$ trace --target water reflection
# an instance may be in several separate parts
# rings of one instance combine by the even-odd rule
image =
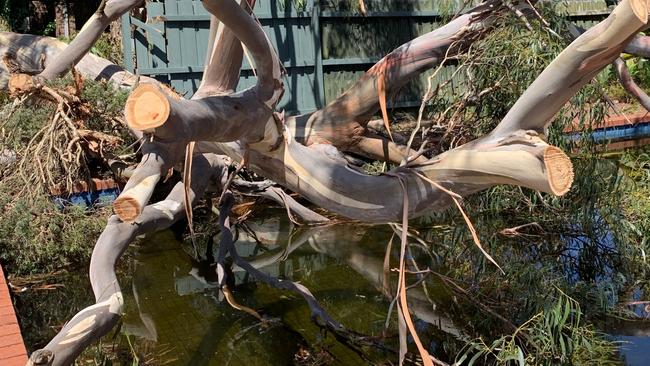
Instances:
[[[131,342],[143,364],[206,365],[284,365],[308,360],[299,364],[396,364],[397,333],[394,321],[384,330],[390,302],[389,294],[395,291],[396,273],[383,270],[387,244],[393,234],[391,226],[350,224],[311,228],[294,228],[287,219],[283,211],[265,212],[267,218],[251,220],[249,231],[240,230],[237,244],[240,254],[266,273],[299,282],[310,289],[328,312],[346,327],[381,340],[389,350],[350,344],[324,333],[311,322],[309,308],[301,297],[256,283],[244,272],[235,267],[230,286],[239,303],[258,310],[270,321],[264,324],[247,314],[233,309],[221,298],[217,288],[212,256],[217,252],[210,241],[198,250],[205,255],[198,262],[185,253],[194,251],[184,247],[170,230],[140,241],[133,258],[124,262],[119,278],[125,289],[126,313],[120,329],[121,337],[104,339],[104,345],[119,341],[122,347],[120,359],[128,360]],[[471,334],[477,334],[480,325],[496,337],[504,331],[500,322],[488,319],[477,306],[456,296],[433,276],[428,276],[425,287],[415,286],[409,292],[409,306],[414,314],[418,331],[431,352],[445,359],[452,359]],[[35,329],[49,329],[65,321],[77,308],[86,306],[90,298],[86,276],[81,274],[63,282],[67,285],[60,291],[47,293],[27,292],[18,296],[23,332],[29,340],[28,348],[35,349],[52,334],[38,335]],[[649,356],[648,343],[650,328],[647,322],[615,322],[608,319],[602,324],[615,340],[622,340],[621,357],[627,365],[644,365]],[[450,263],[443,250],[435,258],[434,249],[422,243],[412,246],[410,254],[422,269],[428,267],[446,273],[441,264]],[[629,307],[639,316],[647,318],[646,302]],[[396,240],[390,253],[391,267],[397,267],[398,245]],[[54,320],[51,316],[52,309],[62,312]],[[41,319],[43,314],[48,314],[47,321]]]
[[[231,288],[241,304],[258,310],[273,321],[265,325],[246,314],[233,309],[221,298],[217,288],[212,255],[216,250],[210,241],[201,251],[207,253],[201,261],[192,260],[183,250],[171,232],[164,232],[146,240],[137,255],[132,275],[133,295],[127,299],[127,312],[122,331],[135,336],[142,342],[151,342],[151,358],[160,363],[170,362],[181,365],[284,365],[293,363],[304,348],[326,354],[329,363],[350,365],[365,364],[390,364],[396,362],[396,353],[376,348],[354,346],[323,333],[310,320],[309,308],[300,297],[255,283],[245,272],[235,266]],[[369,336],[380,338],[390,350],[397,350],[397,331],[393,320],[388,329],[384,328],[390,303],[390,293],[394,292],[396,274],[383,270],[387,244],[393,234],[391,226],[350,224],[311,228],[294,228],[280,212],[248,223],[250,231],[240,230],[237,245],[240,254],[256,267],[272,275],[299,282],[308,287],[331,315],[347,327]],[[452,340],[464,342],[470,338],[464,332],[471,332],[473,318],[459,310],[459,302],[431,275],[425,283],[427,287],[417,286],[408,291],[410,308],[415,315],[418,331],[431,352],[453,359],[444,345]],[[617,340],[627,340],[620,353],[626,364],[637,365],[639,359],[647,359],[645,325],[635,322],[633,326],[609,327]],[[439,260],[431,255],[432,250],[415,246],[411,253],[415,262],[435,270]],[[398,252],[396,243],[391,255],[391,267],[396,267]]]
[[[161,362],[173,360],[175,364],[200,365],[252,364],[281,365],[292,363],[301,347],[324,349],[337,363],[350,364],[382,363],[397,358],[393,352],[368,347],[362,348],[338,341],[332,336],[325,336],[310,320],[308,307],[299,297],[254,283],[240,268],[234,268],[234,293],[240,303],[258,310],[268,317],[279,320],[263,325],[247,314],[234,310],[220,298],[209,253],[203,261],[192,261],[183,251],[169,231],[148,239],[137,255],[133,275],[133,295],[127,299],[127,311],[122,328],[124,332],[155,343],[154,357]],[[386,287],[384,260],[386,245],[393,233],[389,226],[340,225],[292,230],[288,221],[279,215],[248,224],[254,235],[239,231],[238,251],[255,266],[272,275],[300,282],[311,290],[332,316],[348,327],[369,336],[385,338],[388,347],[396,349],[396,330],[392,325],[384,331],[390,300],[381,293]],[[409,291],[410,306],[419,320],[418,326],[424,334],[436,334],[434,327],[460,338],[461,333],[448,318],[437,313],[420,286]],[[432,338],[428,341],[433,352],[438,342]]]

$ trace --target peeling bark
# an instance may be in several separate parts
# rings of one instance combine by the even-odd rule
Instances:
[[[319,143],[330,143],[343,151],[357,152],[364,149],[358,145],[369,121],[379,110],[379,89],[380,79],[387,93],[394,93],[423,72],[454,58],[461,53],[473,42],[486,34],[494,21],[494,15],[499,13],[503,8],[499,1],[486,1],[448,23],[399,47],[383,58],[369,70],[348,90],[324,108],[309,115],[289,119],[287,124],[296,140],[307,145]]]

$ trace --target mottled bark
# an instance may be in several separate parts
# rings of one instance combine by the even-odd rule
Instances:
[[[446,209],[452,202],[450,195],[439,187],[450,190],[462,196],[470,194],[497,184],[516,184],[550,193],[562,195],[567,192],[573,178],[570,161],[559,149],[549,146],[537,136],[524,134],[518,135],[514,133],[510,136],[504,136],[503,141],[494,143],[487,141],[472,148],[468,147],[450,151],[419,167],[397,169],[388,174],[377,176],[366,175],[348,167],[320,152],[292,141],[274,152],[264,153],[254,147],[249,152],[249,167],[254,171],[302,195],[316,205],[354,219],[373,222],[384,222],[397,220],[401,216],[403,195],[407,194],[412,203],[409,215],[414,218],[430,212]],[[220,151],[236,160],[242,158],[245,150],[239,143],[220,144],[203,142],[196,147],[198,151]],[[406,180],[407,191],[403,193],[397,175]],[[433,185],[418,174],[438,183],[440,186]]]

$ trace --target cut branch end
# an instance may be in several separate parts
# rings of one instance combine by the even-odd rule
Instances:
[[[142,211],[142,207],[137,199],[133,197],[127,196],[123,196],[115,200],[113,204],[114,213],[124,222],[132,222],[140,215]]]
[[[132,129],[140,131],[150,131],[163,125],[168,119],[170,112],[170,104],[165,93],[156,86],[152,84],[141,84],[134,90],[126,101],[125,112],[126,121]]]
[[[650,6],[649,1],[645,0],[632,0],[630,3],[632,10],[641,22],[646,23],[648,22],[648,14]]]
[[[553,146],[549,146],[544,151],[543,159],[547,174],[549,185],[554,195],[561,196],[567,193],[571,187],[574,179],[573,167],[570,158],[560,149]]]
[[[127,183],[123,191],[113,204],[114,213],[124,222],[131,222],[138,218],[147,204],[164,169],[164,163],[162,159],[154,159],[150,156],[145,155],[132,176]]]
[[[11,76],[8,84],[9,90],[12,95],[21,94],[31,91],[35,86],[34,80],[33,80],[32,76],[25,74],[15,74]]]

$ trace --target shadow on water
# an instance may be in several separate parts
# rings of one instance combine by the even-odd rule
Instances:
[[[396,364],[398,341],[394,312],[389,327],[385,328],[390,300],[384,293],[395,291],[396,273],[383,271],[386,247],[394,231],[387,225],[344,224],[312,228],[294,228],[281,210],[266,212],[266,218],[250,220],[248,224],[255,237],[240,230],[237,245],[240,254],[266,273],[299,282],[308,287],[328,312],[345,326],[381,342],[385,348],[355,345],[325,333],[311,321],[308,305],[298,296],[259,284],[238,268],[234,268],[234,283],[230,286],[239,303],[257,310],[269,321],[263,323],[243,312],[233,309],[222,299],[215,283],[214,266],[210,259],[209,249],[216,253],[216,246],[204,245],[200,252],[209,253],[198,261],[190,257],[171,231],[162,232],[141,241],[133,255],[119,271],[125,294],[125,315],[118,334],[103,339],[104,346],[117,342],[128,345],[122,356],[126,359],[136,353],[143,364],[206,365],[236,365],[339,364],[343,365]],[[464,305],[434,276],[429,276],[424,283],[409,290],[409,306],[415,317],[418,332],[431,352],[446,359],[452,359],[476,328],[477,315],[471,305]],[[92,298],[85,274],[58,279],[66,286],[56,291],[30,291],[18,296],[21,323],[30,350],[41,347],[63,323]],[[643,365],[650,358],[649,343],[650,327],[644,322],[615,322],[607,320],[604,325],[614,340],[623,341],[620,353],[626,365]],[[423,267],[446,272],[435,265],[445,261],[431,255],[432,250],[413,246],[411,256]],[[396,241],[391,252],[391,268],[396,266],[399,246]],[[579,253],[579,240],[573,239],[571,255]]]

